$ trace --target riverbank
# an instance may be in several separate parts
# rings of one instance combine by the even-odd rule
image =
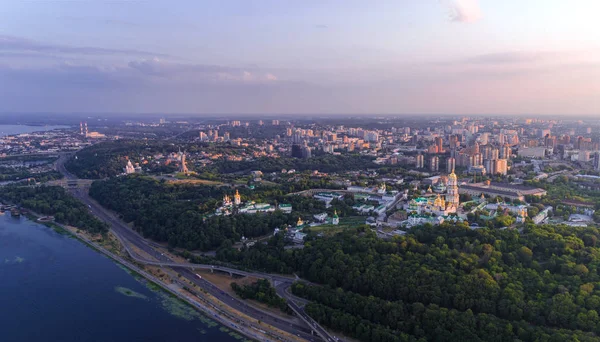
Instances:
[[[167,292],[158,285],[111,258],[95,251],[93,247],[81,242],[63,229],[58,227],[50,228],[24,216],[18,219],[6,216],[0,218],[0,273],[2,277],[0,284],[0,320],[3,324],[1,341],[64,341],[115,342],[138,341],[158,342],[167,341],[200,341],[247,342],[257,339],[244,336],[221,324],[216,319]]]
[[[110,232],[107,235],[110,248],[110,252],[107,248],[106,238],[103,238],[99,235],[92,235],[75,227],[66,226],[56,223],[45,224],[62,233],[69,234],[85,244],[130,270],[135,275],[144,278],[167,293],[176,297],[200,312],[213,318],[225,327],[229,327],[249,338],[264,341],[305,341],[291,334],[270,326],[265,326],[260,320],[247,316],[232,309],[209,294],[195,289],[195,285],[178,278],[176,274],[165,278],[166,273],[157,274],[157,269],[160,273],[160,268],[148,270],[146,265],[137,265],[135,260],[129,261],[124,258],[130,258],[127,253],[131,253],[121,240]],[[36,220],[34,214],[30,213],[31,219]],[[168,268],[164,270],[173,271]],[[123,250],[128,251],[123,254]]]

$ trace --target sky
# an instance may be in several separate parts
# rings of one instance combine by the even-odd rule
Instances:
[[[234,114],[466,114],[600,115],[600,27],[597,23],[600,0],[293,0],[219,0],[133,1],[0,1],[0,113],[36,112],[91,112]]]

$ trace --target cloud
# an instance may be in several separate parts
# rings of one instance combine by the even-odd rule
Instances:
[[[466,62],[470,63],[481,64],[507,64],[526,63],[535,62],[547,59],[551,57],[557,55],[553,53],[535,52],[503,52],[501,53],[496,53],[484,54],[473,57],[466,60]]]
[[[193,64],[173,63],[156,57],[151,59],[138,60],[129,62],[128,66],[145,74],[157,76],[167,76],[180,73],[188,73],[192,72],[201,73],[217,73],[237,71],[240,69],[215,65]]]
[[[477,55],[460,60],[438,63],[440,65],[463,65],[483,67],[509,67],[532,66],[547,66],[570,65],[590,65],[596,63],[600,54],[600,50],[596,49],[588,49],[584,50],[566,50],[544,51],[513,51],[490,53]]]
[[[262,82],[270,82],[277,81],[277,77],[271,73],[265,72],[255,67],[246,69],[244,68],[214,65],[200,64],[191,64],[175,63],[156,58],[128,62],[129,67],[140,72],[145,75],[167,78],[175,78],[191,80],[210,81],[219,81]]]
[[[448,7],[448,14],[451,20],[455,22],[470,23],[477,21],[482,17],[482,15],[478,0],[441,0],[442,4]]]
[[[315,25],[316,28],[321,29],[327,29],[328,27],[328,25],[323,24],[322,24]]]
[[[47,43],[43,43],[31,40],[25,38],[5,35],[0,35],[0,51],[48,53],[64,54],[87,55],[127,55],[150,56],[159,56],[164,57],[168,55],[163,54],[137,50],[123,49],[116,49],[93,47],[70,46],[66,45]]]
[[[0,83],[5,83],[17,88],[21,86],[22,90],[25,94],[36,89],[96,89],[100,88],[113,89],[121,85],[127,85],[132,83],[133,78],[117,69],[65,63],[51,67],[35,68],[18,68],[7,66],[0,66]]]

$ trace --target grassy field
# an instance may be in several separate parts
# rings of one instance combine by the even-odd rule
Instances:
[[[326,235],[333,235],[347,229],[354,229],[364,224],[365,224],[366,216],[351,216],[349,217],[341,217],[339,225],[328,224],[307,228],[312,232],[318,233],[322,233]]]
[[[180,183],[189,184],[194,184],[207,185],[216,186],[223,185],[224,183],[216,181],[207,180],[199,179],[180,179],[176,180],[170,180],[166,182],[171,183],[177,183],[182,184]]]

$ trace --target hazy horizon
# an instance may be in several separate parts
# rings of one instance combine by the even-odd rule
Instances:
[[[253,3],[240,0],[217,2],[178,1],[177,6],[165,1],[141,2],[11,2],[4,5],[5,18],[0,24],[0,84],[4,85],[0,98],[0,113],[156,113],[178,115],[480,115],[501,116],[505,115],[590,116],[600,114],[600,34],[595,17],[600,9],[600,3],[592,0],[582,0],[575,3],[556,0],[508,1],[481,0],[323,1],[284,2],[269,0]]]

